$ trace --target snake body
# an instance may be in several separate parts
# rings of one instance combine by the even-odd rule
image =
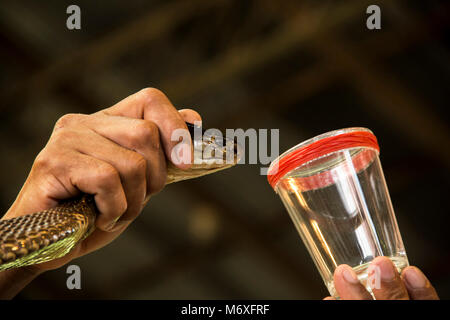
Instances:
[[[95,219],[98,213],[93,195],[83,194],[79,197],[62,202],[61,204],[54,208],[5,220],[0,220],[0,270],[2,270],[46,262],[66,255],[78,243],[87,237],[95,228]],[[231,167],[239,161],[239,147],[235,141],[231,141],[233,148],[229,148],[230,142],[217,144],[214,135],[210,137],[203,135],[201,140],[194,142],[194,163],[189,170],[180,170],[171,163],[167,164],[167,184],[198,177]],[[213,147],[210,156],[205,157],[204,150]],[[188,128],[193,136],[194,127],[188,123]],[[232,149],[231,162],[229,155]]]

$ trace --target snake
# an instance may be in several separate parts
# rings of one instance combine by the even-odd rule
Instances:
[[[62,257],[68,253],[79,243],[92,233],[95,228],[95,220],[99,212],[95,204],[94,194],[81,194],[80,196],[60,202],[56,207],[42,211],[12,218],[0,220],[0,271],[15,268],[46,262]],[[189,169],[183,171],[167,160],[167,174],[166,185],[180,181],[199,177],[229,168],[239,162],[242,149],[235,139],[220,139],[214,134],[207,134],[208,130],[200,129],[201,134],[199,139],[195,133],[196,126],[186,123],[193,141],[193,163]]]

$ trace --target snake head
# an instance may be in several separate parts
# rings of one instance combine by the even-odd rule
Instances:
[[[182,170],[176,167],[172,163],[168,163],[167,184],[170,183],[198,177],[226,169],[233,166],[239,162],[242,156],[243,150],[241,146],[237,143],[236,139],[231,139],[224,137],[220,131],[216,129],[211,129],[205,130],[190,123],[186,123],[193,142],[194,160],[192,166],[187,170]]]

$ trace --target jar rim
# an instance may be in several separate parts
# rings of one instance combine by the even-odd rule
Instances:
[[[275,189],[279,181],[287,174],[294,169],[299,167],[307,162],[337,151],[351,148],[362,147],[367,147],[372,148],[379,152],[379,147],[376,137],[370,129],[362,127],[350,127],[331,131],[315,136],[300,143],[289,149],[273,160],[269,166],[267,176],[269,183]],[[277,164],[279,165],[277,172],[271,173]]]

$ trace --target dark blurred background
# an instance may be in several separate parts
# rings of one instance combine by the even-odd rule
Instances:
[[[364,126],[374,130],[381,147],[381,159],[410,263],[421,267],[435,285],[442,298],[450,298],[450,246],[447,233],[450,220],[448,207],[450,170],[448,96],[450,75],[449,30],[449,3],[433,1],[302,1],[294,0],[214,1],[208,0],[180,1],[147,0],[73,1],[57,0],[35,1],[2,0],[0,4],[0,182],[0,209],[6,212],[26,178],[34,158],[47,141],[56,120],[65,113],[93,113],[145,87],[156,87],[164,91],[176,107],[193,107],[203,115],[203,126],[218,128],[280,128],[280,152],[314,135],[343,127]],[[82,290],[67,290],[65,268],[45,273],[29,285],[17,298],[46,298],[206,299],[210,298],[289,299],[320,299],[328,293],[281,202],[259,171],[260,165],[245,165],[213,175],[169,186],[153,198],[143,213],[121,237],[104,249],[74,261],[82,269]],[[366,27],[366,7],[377,3],[382,9],[382,30],[369,31]],[[81,7],[82,30],[71,31],[66,28],[66,9],[72,3]]]

